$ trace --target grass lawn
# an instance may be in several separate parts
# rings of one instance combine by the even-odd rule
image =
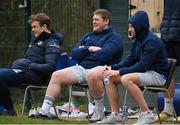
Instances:
[[[14,102],[18,102],[14,104],[16,110],[17,116],[1,116],[0,114],[0,124],[88,124],[88,120],[86,119],[79,119],[71,118],[68,120],[67,118],[63,118],[51,120],[45,119],[32,118],[28,117],[28,113],[26,109],[25,113],[23,117],[21,117],[22,103],[23,96],[22,95],[23,90],[17,91],[17,89],[11,89],[14,91],[11,91],[14,98]],[[35,104],[32,105],[32,108],[36,108],[41,106],[43,101],[44,96],[44,92],[42,92],[40,91],[37,96],[37,92],[35,93],[33,93],[34,100],[33,100]],[[80,104],[80,107],[81,111],[86,111],[86,106],[84,102],[83,98],[77,99],[78,102],[76,103]],[[61,100],[59,101],[57,98],[56,105],[62,106],[60,105],[62,105],[66,102]],[[83,102],[81,105],[81,101]],[[20,99],[19,100],[15,100],[18,99]],[[20,100],[20,102],[18,101]]]
[[[67,118],[63,118],[51,120],[45,119],[30,118],[29,119],[28,114],[27,110],[23,117],[21,117],[21,114],[22,104],[18,103],[19,104],[15,104],[15,108],[18,115],[16,116],[1,116],[0,114],[0,124],[87,124],[89,123],[87,119],[71,118],[68,120]],[[86,106],[84,102],[85,101],[80,98],[80,101],[76,102],[81,105],[80,106],[81,111],[86,111]],[[136,122],[138,120],[136,119],[129,119],[124,123],[128,124],[132,124]],[[42,105],[42,101],[41,103],[37,103],[31,108],[36,108]],[[174,124],[171,122],[165,122],[162,124]],[[63,105],[63,104],[62,100],[61,103],[55,103],[58,105]],[[157,121],[155,124],[159,124]]]
[[[89,123],[87,119],[69,118],[71,119],[68,120],[67,118],[63,118],[51,120],[46,119],[30,118],[26,116],[28,115],[26,115],[22,117],[19,115],[17,116],[0,116],[0,124],[87,124]],[[125,123],[126,124],[132,124],[136,122],[138,120],[136,119],[127,119]],[[167,124],[171,125],[176,123],[168,122],[163,122],[163,124]],[[160,122],[156,122],[156,123],[153,124],[155,125],[160,124],[158,123]]]
[[[15,108],[17,113],[17,116],[1,116],[0,114],[0,124],[88,124],[88,120],[86,119],[80,119],[70,118],[69,120],[66,118],[55,119],[51,120],[47,119],[33,118],[28,117],[27,110],[25,113],[23,117],[21,117],[21,114],[22,104],[15,104]],[[85,109],[85,105],[81,105],[81,108],[82,110]],[[38,104],[39,107],[42,104]],[[61,105],[63,104],[58,104]],[[36,105],[35,107],[37,107]]]
[[[85,119],[69,119],[71,120],[65,119],[60,119],[52,120],[44,119],[30,118],[26,116],[20,117],[22,116],[13,116],[15,117],[9,116],[0,116],[0,124],[86,124],[89,122]]]

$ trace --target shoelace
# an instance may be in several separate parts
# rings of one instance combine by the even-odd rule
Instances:
[[[105,116],[102,121],[105,121],[110,119],[110,117],[109,116]]]
[[[140,118],[142,118],[146,115],[151,113],[149,112],[145,112],[147,113],[140,112],[139,117]]]
[[[97,114],[97,110],[94,110],[93,113],[92,118],[96,117],[98,113]]]
[[[119,116],[117,114],[110,114],[110,115],[107,116],[103,119],[105,120],[106,119],[110,119],[110,117],[111,115],[114,116]]]
[[[139,109],[134,110],[130,109],[128,109],[128,113],[127,116],[131,116],[134,115],[139,112]]]

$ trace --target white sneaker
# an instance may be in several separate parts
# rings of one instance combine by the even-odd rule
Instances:
[[[133,124],[136,125],[148,125],[152,123],[153,123],[153,122],[155,118],[154,114],[150,111],[146,112],[141,112],[139,115],[139,117],[137,123]]]
[[[93,114],[90,119],[90,122],[94,122],[101,121],[104,117],[104,112],[102,108],[102,110],[97,108],[94,108]]]
[[[51,112],[46,113],[40,108],[41,109],[36,109],[38,110],[34,109],[29,112],[29,117],[43,118],[47,118],[52,119],[57,118],[54,114],[50,113]]]
[[[110,114],[110,115],[105,117],[102,121],[98,121],[97,124],[120,124],[122,121],[122,115],[121,117],[120,113],[116,113],[114,114]]]

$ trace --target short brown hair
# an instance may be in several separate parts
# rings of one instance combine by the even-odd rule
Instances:
[[[108,10],[104,9],[98,9],[96,10],[95,10],[93,14],[95,15],[100,14],[102,16],[103,20],[109,19],[109,24],[110,24],[112,20],[111,15],[111,14]]]
[[[49,16],[48,16],[44,13],[39,13],[31,15],[28,21],[29,25],[30,24],[34,21],[38,21],[41,27],[42,26],[45,24],[46,24],[48,30],[49,28],[50,30],[50,20]]]

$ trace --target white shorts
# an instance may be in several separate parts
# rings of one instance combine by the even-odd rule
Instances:
[[[72,66],[70,68],[75,75],[78,80],[78,83],[82,83],[86,82],[86,77],[89,69],[86,69],[81,66],[77,64],[78,65]]]
[[[155,86],[160,86],[165,84],[166,80],[167,79],[163,76],[165,75],[162,75],[152,70],[150,71],[148,71],[144,73],[136,73],[139,77],[141,82],[140,85],[142,86],[146,86],[150,85]]]

